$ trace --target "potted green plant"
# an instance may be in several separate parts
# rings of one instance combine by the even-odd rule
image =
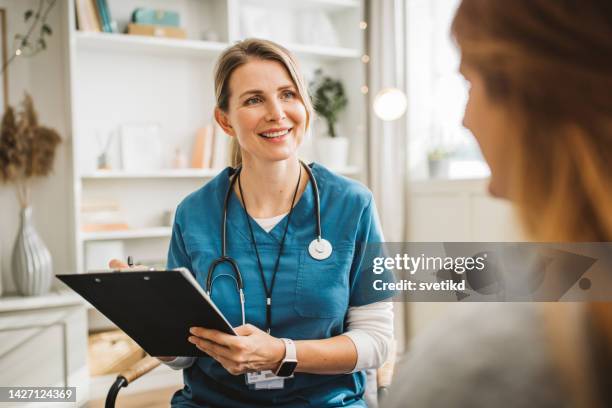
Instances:
[[[4,183],[12,183],[15,187],[21,210],[20,224],[12,254],[12,272],[18,292],[23,296],[42,295],[50,289],[53,276],[51,255],[33,225],[30,192],[33,179],[46,176],[52,171],[56,148],[62,139],[55,130],[40,125],[30,96],[26,93],[22,106],[22,110],[16,114],[10,105],[3,115],[0,133],[0,181]]]
[[[449,173],[449,158],[453,152],[447,148],[441,147],[435,147],[428,151],[427,155],[428,161],[428,165],[429,177],[435,179],[440,179],[447,178]]]
[[[341,168],[346,166],[348,161],[348,153],[349,143],[348,138],[339,136],[336,126],[340,115],[346,108],[348,104],[343,85],[341,81],[330,77],[323,74],[322,70],[318,69],[315,73],[314,80],[310,83],[310,87],[313,100],[313,106],[316,113],[326,121],[326,134],[322,137],[317,138],[316,143],[316,153],[319,162],[329,167]]]

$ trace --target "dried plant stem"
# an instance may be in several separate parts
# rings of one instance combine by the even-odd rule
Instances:
[[[26,198],[24,182],[23,180],[18,179],[13,183],[15,183],[16,191],[18,200],[21,208],[25,208],[27,205],[27,198]]]
[[[31,204],[31,194],[32,178],[47,176],[51,173],[55,156],[56,147],[61,142],[61,138],[55,130],[39,125],[31,98],[27,93],[23,103],[23,111],[19,113],[16,123],[13,109],[9,107],[2,119],[2,128],[0,134],[0,182],[14,182],[17,198],[21,207],[25,208]]]
[[[24,208],[28,206],[30,202],[30,194],[31,190],[30,185],[30,179],[28,178],[26,178],[24,184],[24,193],[25,199],[24,204]]]
[[[27,32],[21,39],[20,44],[16,47],[20,49],[27,45],[34,30],[39,23],[39,22],[44,25],[49,13],[54,6],[57,0],[53,0],[49,2],[47,7],[45,10],[44,6],[45,0],[39,0],[38,8],[34,18]],[[14,49],[9,59],[4,63],[0,70],[0,75],[4,72],[17,56],[18,56]],[[29,56],[32,56],[38,53],[41,50],[39,49]]]

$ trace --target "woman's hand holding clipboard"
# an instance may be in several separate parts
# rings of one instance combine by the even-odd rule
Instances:
[[[205,357],[209,355],[189,341],[190,329],[194,327],[203,327],[216,330],[232,336],[238,335],[233,327],[195,279],[192,272],[184,268],[157,270],[143,266],[133,267],[116,259],[108,263],[112,270],[98,271],[91,271],[79,274],[58,274],[56,277],[81,296],[142,347],[150,356],[164,356],[161,360],[170,360],[174,356]]]
[[[188,341],[200,350],[217,360],[227,371],[234,375],[267,370],[275,371],[285,354],[285,346],[282,340],[274,337],[252,325],[247,324],[234,329],[238,337],[215,330],[199,327],[191,327],[189,332]],[[109,262],[109,268],[116,271],[148,271],[149,267],[142,265],[132,265],[130,256],[127,263],[114,259]],[[177,356],[157,356],[156,358],[166,362],[174,360]]]

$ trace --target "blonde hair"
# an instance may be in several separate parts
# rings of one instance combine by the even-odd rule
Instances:
[[[276,61],[284,66],[292,80],[305,107],[307,117],[305,131],[309,128],[314,112],[311,100],[297,61],[290,51],[278,44],[268,40],[251,38],[238,42],[224,51],[217,62],[214,73],[216,106],[224,112],[228,112],[230,95],[229,82],[231,75],[235,69],[254,59]],[[240,148],[237,138],[232,138],[230,152],[230,160],[233,167],[240,165],[242,160]]]

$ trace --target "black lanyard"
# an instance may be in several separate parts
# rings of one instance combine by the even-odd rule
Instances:
[[[300,170],[296,187],[293,196],[290,209],[287,217],[287,221],[281,241],[274,268],[270,287],[269,289],[265,277],[261,260],[250,219],[245,202],[240,179],[240,174],[238,174],[238,185],[244,213],[246,218],[257,259],[260,275],[264,288],[266,296],[266,330],[269,334],[271,330],[271,310],[272,292],[274,287],[276,275],[278,271],[279,263],[282,253],[288,228],[291,218],[295,201],[300,184],[301,179],[302,167],[300,163]]]

